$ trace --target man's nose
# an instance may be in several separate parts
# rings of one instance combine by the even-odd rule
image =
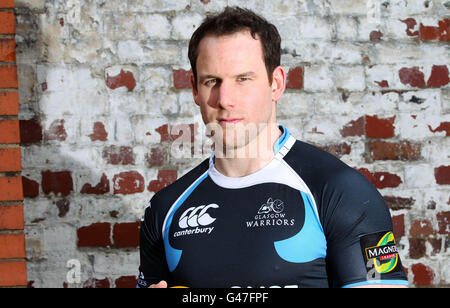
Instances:
[[[218,91],[218,104],[221,108],[225,109],[229,109],[234,107],[235,103],[233,87],[230,83],[231,82],[223,81],[219,84]]]

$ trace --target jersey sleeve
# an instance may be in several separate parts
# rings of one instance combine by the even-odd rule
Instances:
[[[323,213],[324,232],[327,239],[327,269],[333,286],[342,287],[348,287],[371,284],[388,285],[407,285],[407,279],[402,266],[393,233],[392,221],[389,210],[382,196],[370,182],[362,175],[351,167],[340,169],[335,176],[333,176],[324,192],[324,201],[327,205]]]
[[[147,206],[141,225],[140,234],[140,261],[138,281],[137,287],[146,288],[152,284],[160,282],[162,280],[168,281],[169,277],[169,273],[166,261],[162,236],[162,222],[155,203],[152,207],[153,199]]]

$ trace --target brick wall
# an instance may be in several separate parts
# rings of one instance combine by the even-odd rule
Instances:
[[[192,159],[183,158],[175,146],[181,135],[192,134],[186,141],[202,141],[201,117],[192,99],[188,79],[190,69],[187,54],[188,39],[207,12],[217,11],[228,5],[238,4],[256,10],[276,25],[282,36],[282,63],[288,72],[288,88],[278,107],[278,119],[298,138],[314,144],[334,154],[366,176],[378,188],[390,207],[401,257],[412,286],[442,286],[450,284],[449,252],[450,186],[450,79],[449,75],[450,1],[374,0],[251,1],[221,0],[150,0],[140,1],[104,0],[81,1],[15,0],[17,73],[19,87],[20,111],[17,119],[17,86],[16,69],[11,53],[14,34],[1,34],[1,80],[0,111],[1,161],[10,161],[7,165],[1,163],[0,194],[2,200],[0,209],[12,217],[20,217],[16,226],[3,228],[20,229],[21,191],[7,188],[20,183],[20,164],[14,159],[19,155],[17,126],[20,130],[28,286],[35,287],[117,287],[135,286],[138,262],[138,233],[141,217],[147,201],[154,193],[186,172],[209,154],[199,152],[198,146],[184,148],[184,157],[194,154]],[[23,241],[22,231],[2,231],[0,244]],[[23,268],[23,244],[5,255]],[[8,31],[12,9],[1,10],[0,24],[2,31]],[[24,274],[15,284],[24,285]]]
[[[21,175],[21,157],[19,123],[18,117],[19,109],[18,81],[15,50],[15,32],[14,1],[0,1],[0,287],[14,287],[27,285],[24,224],[23,207],[23,197]]]

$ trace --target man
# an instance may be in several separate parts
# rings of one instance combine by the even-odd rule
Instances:
[[[284,92],[286,76],[280,64],[280,37],[275,27],[262,18],[249,11],[237,8],[226,8],[222,13],[207,18],[191,37],[189,53],[193,74],[191,79],[194,99],[214,140],[214,151],[210,157],[171,185],[155,194],[145,211],[140,236],[141,261],[138,287],[167,287],[176,286],[199,287],[320,287],[386,286],[407,285],[407,280],[401,264],[392,231],[391,217],[382,197],[363,176],[333,156],[310,145],[295,139],[284,126],[276,126],[276,104]]]

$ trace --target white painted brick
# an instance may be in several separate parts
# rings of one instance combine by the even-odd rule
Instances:
[[[127,10],[133,12],[162,12],[179,11],[183,10],[190,4],[190,0],[135,0],[133,1],[127,1]]]
[[[326,65],[315,65],[310,67],[309,66],[305,67],[304,76],[304,89],[307,91],[311,91],[315,92],[322,91],[327,91],[334,87],[334,83],[332,70],[333,69]]]
[[[372,65],[365,68],[366,76],[366,80],[367,86],[369,90],[383,90],[384,88],[378,84],[383,81],[387,81],[388,85],[387,89],[396,89],[401,87],[401,83],[399,83],[398,73],[396,71],[397,67],[393,65]]]
[[[398,106],[399,111],[403,112],[407,112],[410,114],[415,114],[419,113],[423,114],[426,110],[426,114],[439,115],[441,108],[440,101],[441,103],[441,93],[439,89],[427,89],[423,90],[418,90],[406,92],[402,93]]]
[[[155,129],[164,125],[168,122],[166,118],[162,117],[151,117],[141,115],[143,116],[133,116],[132,124],[132,128],[134,132],[135,137],[135,141],[139,144],[144,144],[144,145],[156,143],[161,143],[161,136]]]
[[[136,18],[133,14],[119,14],[115,11],[111,11],[106,13],[103,17],[104,25],[104,33],[106,38],[116,40],[131,40],[136,38],[137,29]]]
[[[343,126],[351,120],[351,118],[342,116],[338,118],[331,118],[324,116],[312,116],[305,119],[304,127],[304,131],[303,135],[305,140],[318,142],[324,144],[328,142],[333,143],[342,138],[340,131]]]
[[[423,189],[434,185],[435,181],[433,170],[430,165],[426,164],[419,164],[415,165],[411,165],[405,168],[405,184],[412,188],[418,188]]]
[[[357,39],[358,31],[358,24],[355,18],[354,17],[344,16],[338,16],[336,19],[336,28],[337,38],[340,40],[354,41]]]
[[[433,11],[434,7],[433,2],[437,1],[430,1],[400,0],[391,0],[386,10],[390,16],[401,17],[410,17],[417,14],[426,14]],[[425,5],[426,1],[428,4],[428,9]]]
[[[136,91],[139,91],[141,86],[143,88],[147,95],[151,96],[154,91],[158,91],[165,90],[173,86],[173,75],[172,71],[164,67],[145,66],[140,68],[140,83],[136,89]]]
[[[151,41],[145,41],[143,44],[143,48],[144,58],[141,60],[146,63],[170,65],[178,64],[180,61],[181,55],[180,51],[180,47],[175,43]]]
[[[364,67],[360,66],[336,66],[333,72],[336,80],[335,85],[336,88],[340,88],[351,91],[363,91],[365,88],[365,82]]]
[[[134,271],[139,265],[139,253],[136,251],[128,252],[124,252],[113,254],[106,252],[98,252],[93,256],[94,264],[93,268],[96,274],[101,275],[108,276],[113,274],[118,275],[128,275]],[[111,264],[115,264],[114,268],[111,267]]]
[[[123,40],[118,42],[117,48],[118,56],[122,61],[129,62],[137,62],[143,58],[144,56],[144,50],[142,46],[138,41],[130,40]]]
[[[200,109],[195,103],[191,91],[181,91],[178,96],[178,103],[180,107],[179,114],[179,116],[184,117],[196,117],[200,115]]]
[[[191,10],[202,14],[206,14],[217,13],[221,11],[228,5],[228,1],[226,0],[206,1],[194,0],[196,1],[191,1],[190,6],[191,4]]]
[[[177,15],[172,21],[173,29],[173,37],[176,39],[189,40],[192,35],[201,23],[203,19],[202,15],[194,13],[194,14]]]
[[[361,64],[363,51],[360,46],[346,42],[328,42],[316,40],[290,40],[282,42],[282,48],[285,53],[282,57],[282,64],[295,66],[299,62],[324,63],[355,64]]]
[[[310,94],[304,93],[295,93],[285,92],[281,99],[277,103],[277,117],[287,117],[305,115],[309,114],[314,112],[315,100],[315,96]]]
[[[172,27],[168,19],[165,15],[159,14],[140,14],[136,16],[137,34],[138,39],[159,39],[163,40],[166,39],[170,39],[171,35],[171,31]]]
[[[356,15],[363,15],[367,13],[367,1],[361,0],[331,0],[330,2],[329,0],[331,7],[331,13],[333,14]]]

